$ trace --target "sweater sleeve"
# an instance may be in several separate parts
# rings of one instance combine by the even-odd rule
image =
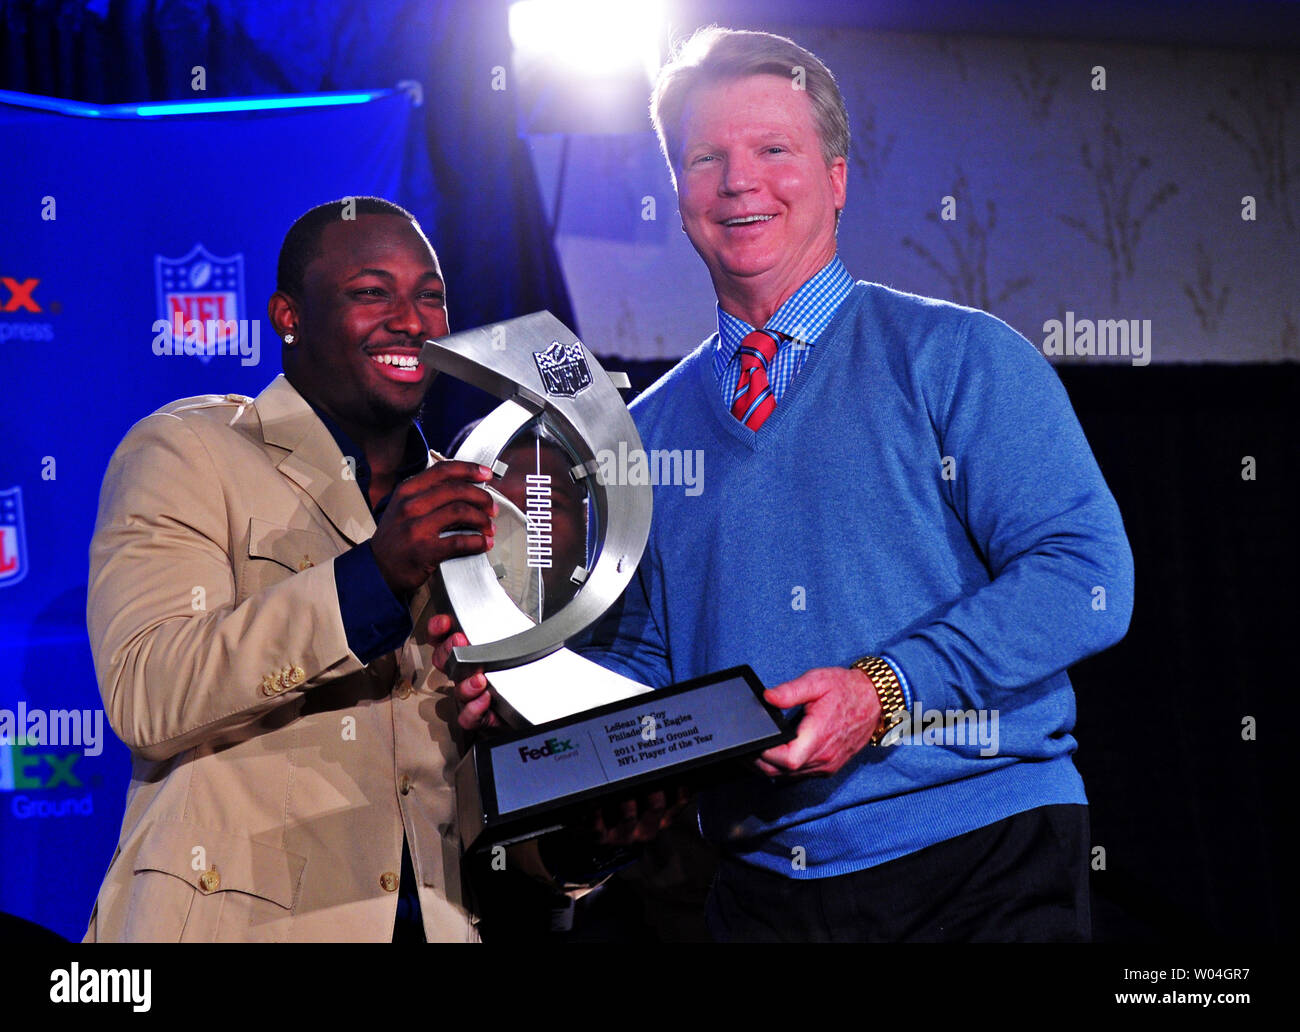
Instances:
[[[880,650],[905,671],[917,702],[928,709],[1010,707],[1029,701],[1023,692],[1076,662],[1117,642],[1127,630],[1133,602],[1133,560],[1118,508],[1105,483],[1058,377],[1034,346],[1003,323],[983,313],[969,313],[947,347],[933,354],[935,375],[923,377],[928,383],[945,385],[924,398],[937,439],[939,489],[977,550],[992,580],[888,641]]]

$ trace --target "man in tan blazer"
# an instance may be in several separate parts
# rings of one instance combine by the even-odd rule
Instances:
[[[257,398],[210,396],[180,400],[141,420],[121,442],[106,473],[91,554],[87,624],[109,722],[133,753],[133,774],[119,843],[89,922],[87,941],[139,941],[471,940],[477,938],[460,884],[450,771],[459,756],[454,704],[444,677],[430,664],[430,578],[441,560],[493,547],[497,500],[479,487],[491,474],[477,465],[434,461],[414,421],[434,373],[416,360],[422,341],[448,332],[441,271],[430,245],[408,212],[376,199],[356,199],[355,219],[343,218],[344,202],[321,206],[299,219],[286,238],[269,315],[283,346],[284,371]],[[450,618],[436,617],[432,630],[445,632]]]

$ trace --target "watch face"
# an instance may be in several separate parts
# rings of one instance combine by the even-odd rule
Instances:
[[[503,584],[517,606],[538,623],[566,605],[577,594],[583,572],[591,567],[591,544],[596,538],[593,527],[595,508],[589,495],[586,478],[576,483],[569,472],[579,462],[557,431],[546,423],[544,415],[524,426],[501,452],[498,460],[508,467],[494,485],[521,513],[525,522],[525,554],[509,556]]]

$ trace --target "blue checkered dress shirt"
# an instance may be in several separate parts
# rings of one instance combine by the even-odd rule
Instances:
[[[850,295],[854,280],[838,257],[835,257],[782,304],[762,329],[773,330],[782,336],[778,351],[766,372],[777,404],[799,371],[821,333],[829,323],[840,305]],[[719,339],[715,348],[714,367],[724,405],[729,410],[740,373],[740,361],[737,352],[745,336],[756,328],[717,307]]]

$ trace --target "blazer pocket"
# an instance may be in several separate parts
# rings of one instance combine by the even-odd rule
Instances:
[[[294,572],[298,572],[318,563],[335,557],[340,550],[329,537],[312,531],[286,528],[253,516],[249,523],[249,540],[248,553],[250,559],[269,559]]]
[[[296,573],[333,558],[339,554],[341,548],[326,535],[307,530],[287,528],[253,516],[249,522],[247,560],[241,564],[238,579],[236,604],[242,603],[248,597]]]
[[[286,939],[307,858],[232,832],[204,828],[189,822],[157,821],[147,827],[133,865],[133,883],[126,924],[136,933],[127,937],[158,941],[273,941]]]

